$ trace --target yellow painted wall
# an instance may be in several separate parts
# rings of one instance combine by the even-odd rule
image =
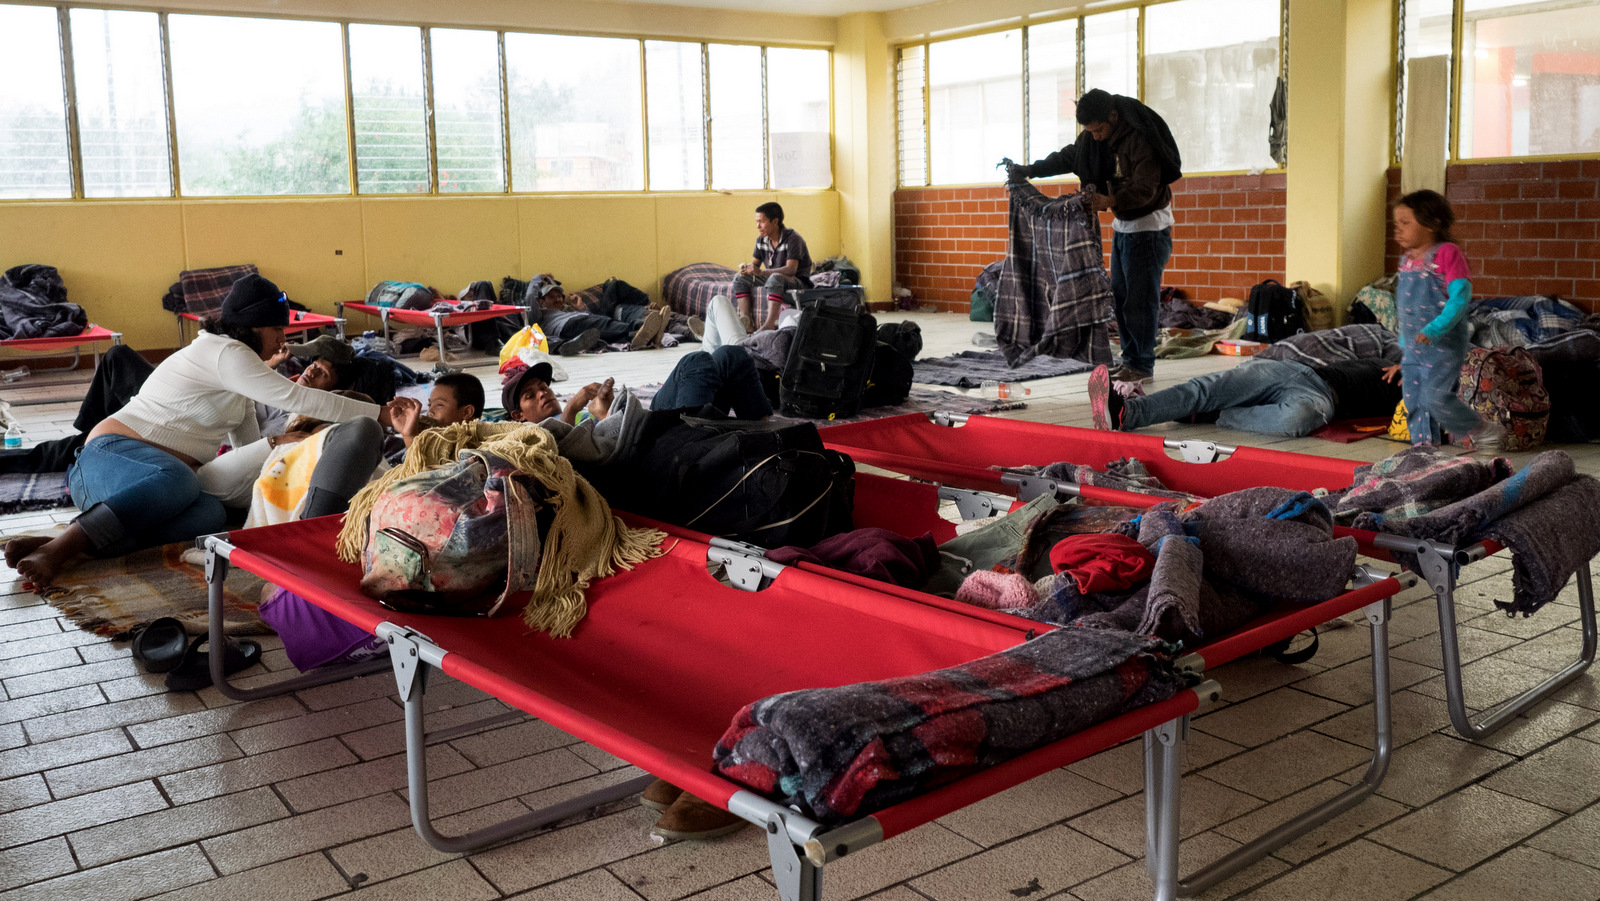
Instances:
[[[127,344],[142,350],[176,346],[175,318],[160,308],[160,297],[183,269],[253,263],[297,300],[317,311],[332,313],[334,301],[359,299],[380,279],[419,281],[453,294],[471,281],[550,272],[575,289],[617,276],[658,297],[660,276],[685,264],[707,260],[733,265],[746,259],[754,243],[754,207],[771,198],[784,204],[789,224],[804,234],[816,259],[840,251],[839,198],[833,191],[617,196],[529,196],[300,199],[288,200],[0,203],[0,266],[40,261],[60,268],[72,300],[84,306],[92,321],[124,333]]]
[[[897,182],[894,52],[883,30],[883,14],[859,13],[840,17],[839,40],[834,51],[835,180],[841,207],[841,244],[859,268],[869,300],[889,301],[894,277],[893,195]]]

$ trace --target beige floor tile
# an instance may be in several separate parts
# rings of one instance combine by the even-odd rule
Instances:
[[[633,808],[598,819],[477,853],[470,858],[479,871],[503,892],[512,893],[536,887],[659,847],[647,833],[660,814],[641,808]]]
[[[935,901],[1010,901],[1015,898],[1050,893],[1093,878],[1128,861],[1129,857],[1064,826],[1054,826],[982,852],[913,880],[911,886]]]
[[[288,816],[288,811],[269,788],[258,788],[177,807],[173,807],[72,833],[68,837],[81,866],[90,867],[163,849],[183,845],[218,834],[244,829]]]
[[[59,611],[49,605],[43,604],[31,603],[24,606],[0,609],[0,629],[14,625],[43,620],[55,620],[60,616]]]
[[[940,818],[938,824],[985,847],[989,847],[1112,802],[1121,797],[1120,793],[1065,770],[1055,770]]]
[[[100,682],[98,687],[108,701],[116,702],[162,694],[167,692],[164,681],[164,675],[156,674],[138,673],[124,677]]]
[[[1579,658],[1582,641],[1580,631],[1569,627],[1554,630],[1511,646],[1497,653],[1495,657],[1548,672],[1561,671]]]
[[[24,656],[0,658],[0,680],[76,666],[84,662],[75,648],[65,648]]]
[[[230,730],[229,734],[246,754],[258,754],[384,723],[398,721],[403,717],[403,709],[385,697],[242,729]]]
[[[51,795],[42,774],[28,774],[28,775],[0,781],[0,814],[50,801]]]
[[[102,757],[132,751],[133,747],[121,730],[111,729],[59,740],[35,744],[0,752],[0,779],[70,765]]]
[[[105,703],[106,697],[96,686],[87,685],[15,700],[0,700],[0,723],[13,723],[91,707]]]
[[[306,709],[292,697],[277,697],[215,710],[202,710],[129,726],[127,731],[142,748],[149,748],[206,735],[243,730],[258,724],[303,716]]]
[[[1422,897],[1419,901],[1483,901],[1487,899],[1523,898],[1541,901],[1589,901],[1600,896],[1600,871],[1532,848],[1515,848]]]
[[[209,735],[192,740],[126,754],[101,757],[97,759],[48,771],[45,777],[56,797],[65,797],[236,759],[244,756],[228,735]]]
[[[1573,813],[1600,798],[1600,785],[1594,777],[1600,770],[1600,746],[1583,740],[1554,745],[1516,762],[1485,779],[1482,783],[1486,788],[1569,813]]]
[[[1252,748],[1348,710],[1347,705],[1288,687],[1265,693],[1209,714],[1195,721],[1195,728],[1248,748]]]
[[[24,639],[54,636],[62,634],[62,628],[60,618],[42,618],[7,624],[3,626],[9,641],[19,641]]]
[[[1276,800],[1328,778],[1366,760],[1371,755],[1364,748],[1311,732],[1301,732],[1225,760],[1202,771],[1206,777],[1222,784],[1266,800]]]
[[[84,664],[5,679],[3,685],[10,698],[18,698],[81,685],[86,685],[142,674],[131,659],[116,659],[92,664]]]
[[[1352,706],[1370,703],[1374,696],[1371,661],[1370,656],[1338,666],[1295,683],[1293,688]],[[1390,691],[1398,691],[1437,675],[1440,671],[1435,667],[1391,658],[1390,665]]]
[[[437,865],[461,856],[435,850],[422,841],[413,828],[409,826],[331,849],[328,854],[344,872],[361,881],[381,881]],[[445,836],[459,836],[529,812],[528,807],[516,801],[507,801],[433,821],[435,829]]]
[[[1391,652],[1421,637],[1437,633],[1439,627],[1436,603],[1429,592],[1426,600],[1408,605],[1392,612],[1389,625]],[[1419,661],[1426,664],[1426,660]]]
[[[29,807],[0,816],[0,847],[10,847],[166,808],[168,804],[151,782],[143,782],[77,797]]]
[[[1547,678],[1549,672],[1520,664],[1495,656],[1490,656],[1462,666],[1462,682],[1466,705],[1471,708],[1484,709],[1508,700]],[[1412,687],[1414,691],[1440,698],[1447,697],[1443,674]],[[1564,694],[1560,699],[1587,707],[1600,706],[1600,695],[1595,695],[1595,703],[1586,703],[1577,697]]]
[[[306,689],[294,693],[294,697],[310,710],[317,711],[335,708],[396,694],[396,683],[393,675],[381,671],[377,673]],[[431,700],[436,688],[430,684],[428,694]]]
[[[291,779],[310,773],[336,769],[355,762],[354,756],[333,738],[257,755],[161,777],[158,781],[174,803],[180,804]]]
[[[639,896],[606,870],[598,869],[586,872],[542,888],[513,896],[516,901],[639,901]],[[767,892],[773,892],[773,888],[767,885]]]
[[[1272,856],[1295,864],[1323,853],[1407,812],[1410,808],[1376,795],[1369,795],[1350,809],[1317,827],[1299,838],[1276,849]],[[1240,842],[1251,841],[1313,807],[1340,794],[1349,787],[1337,781],[1328,780],[1218,827],[1217,832]]]
[[[6,893],[6,901],[63,901],[67,899],[93,899],[97,901],[133,901],[209,880],[216,875],[197,846],[186,846],[69,874],[29,885]]]
[[[1592,726],[1600,717],[1600,712],[1547,699],[1528,713],[1521,716],[1483,739],[1475,739],[1474,743],[1519,756],[1526,755],[1558,739]]]
[[[568,750],[575,754],[597,770],[602,772],[629,766],[627,762],[595,746],[580,742],[568,746]]]
[[[1436,731],[1450,728],[1448,708],[1444,701],[1409,691],[1399,691],[1392,694],[1390,702],[1391,744],[1397,749]],[[1369,749],[1374,748],[1374,708],[1370,702],[1348,712],[1314,726],[1315,731]]]
[[[28,739],[20,723],[12,723],[8,724],[0,724],[0,750],[8,750],[22,746],[28,743]]]
[[[519,800],[531,809],[539,809],[569,800],[591,792],[645,775],[644,771],[629,766],[565,783],[520,796]],[[626,800],[616,803],[628,806],[636,806],[637,800]]]
[[[341,733],[341,740],[365,761],[402,752],[405,748],[403,721],[384,724],[352,732]],[[451,728],[506,712],[506,706],[496,701],[486,701],[480,703],[428,713],[426,723],[428,730]],[[547,749],[528,747],[520,754],[511,754],[505,759]],[[459,742],[467,738],[450,743],[459,749]]]
[[[1387,825],[1370,834],[1369,839],[1450,870],[1461,872],[1516,844],[1559,818],[1555,811],[1477,786],[1467,786]]]
[[[978,846],[934,823],[929,823],[827,865],[824,872],[823,893],[825,901],[858,898],[878,892],[917,875],[926,873],[980,850]]]
[[[1371,628],[1360,611],[1318,627],[1318,650],[1311,663],[1324,668],[1339,668],[1369,658],[1371,654]]]
[[[1248,901],[1302,901],[1313,898],[1323,901],[1398,901],[1409,898],[1442,882],[1452,874],[1367,841],[1356,841],[1301,866],[1243,896]]]
[[[1465,626],[1510,636],[1525,640],[1544,635],[1565,625],[1577,622],[1581,615],[1576,608],[1559,605],[1547,605],[1531,617],[1507,617],[1503,611],[1495,610],[1465,622]],[[1483,592],[1485,599],[1496,596],[1502,600],[1510,600],[1510,591],[1503,594]],[[1465,592],[1471,593],[1471,586]]]
[[[1295,666],[1289,666],[1267,658],[1247,657],[1227,664],[1207,674],[1224,685],[1223,697],[1230,705],[1293,683],[1321,671],[1323,667],[1314,663]]]
[[[1180,837],[1185,838],[1205,831],[1262,806],[1260,799],[1217,783],[1201,776],[1191,775],[1184,778],[1180,787]],[[1070,826],[1129,856],[1142,856],[1145,852],[1145,796],[1141,792],[1068,821]]]
[[[1144,858],[1140,858],[1072,888],[1069,897],[1083,901],[1126,901],[1148,897],[1153,893],[1153,884],[1149,876]],[[1288,865],[1269,856],[1258,861],[1204,893],[1193,896],[1196,901],[1219,901],[1246,890],[1287,870]],[[1180,842],[1180,879],[1238,847],[1237,843],[1210,831]],[[1052,901],[1064,896],[1051,896]]]
[[[1134,739],[1068,766],[1067,770],[1125,794],[1140,792],[1144,787],[1142,739]],[[1182,764],[1184,773],[1194,771],[1241,752],[1245,748],[1193,728],[1184,744]]]
[[[406,755],[402,754],[279,782],[276,787],[293,810],[299,813],[403,788],[408,784]],[[430,780],[437,780],[472,769],[471,764],[447,744],[428,747],[426,759]]]
[[[765,831],[751,826],[726,837],[704,842],[676,842],[639,855],[612,863],[607,868],[631,890],[649,901],[670,901],[763,870],[770,864]]]
[[[392,794],[384,794],[300,815],[280,819],[205,840],[201,844],[216,868],[225,876],[295,856],[333,847],[407,825],[410,821],[408,806]]]
[[[48,741],[105,729],[133,725],[198,711],[203,707],[191,692],[172,692],[153,696],[114,703],[105,703],[94,707],[46,716],[30,718],[26,725],[28,734],[34,742]]]
[[[490,767],[430,780],[430,808],[438,815],[451,814],[593,775],[595,769],[565,747]]]
[[[360,901],[415,901],[419,898],[426,898],[430,901],[489,901],[500,897],[500,893],[465,861],[457,860],[387,882],[362,885],[359,895]]]
[[[1378,790],[1379,794],[1412,807],[1420,807],[1511,762],[1511,757],[1452,737],[1435,733],[1403,747],[1395,752],[1386,780]]]
[[[333,865],[322,855],[306,855],[295,859],[288,860],[159,895],[152,901],[214,901],[219,898],[266,899],[273,901],[312,901],[346,891],[349,886]]]
[[[1592,867],[1600,868],[1600,841],[1595,840],[1600,834],[1600,805],[1594,805],[1566,818],[1556,825],[1529,839],[1525,844]]]
[[[19,886],[70,873],[78,868],[65,837],[58,837],[14,848],[0,855],[0,892]]]
[[[1458,628],[1458,649],[1461,662],[1467,664],[1519,643],[1517,638],[1499,633],[1462,625]],[[1398,645],[1391,650],[1393,659],[1407,661],[1442,670],[1442,654],[1440,636],[1436,633]]]
[[[1552,695],[1552,699],[1580,706],[1593,710],[1600,710],[1600,682],[1591,674],[1575,680],[1559,691]]]
[[[707,890],[691,896],[684,901],[771,901],[778,896],[776,888],[769,882],[757,875],[751,875]],[[823,890],[825,898],[835,898],[840,896],[829,892],[830,883],[826,869],[823,875]],[[915,901],[926,901],[920,896],[913,896]]]

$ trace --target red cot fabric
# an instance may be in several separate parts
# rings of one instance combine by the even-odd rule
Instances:
[[[294,334],[313,329],[332,327],[338,323],[336,317],[300,311],[292,311],[292,321],[285,328],[285,334]],[[181,318],[196,322],[202,322],[201,318],[191,313],[184,312],[178,314]]]
[[[78,335],[24,339],[11,339],[0,341],[0,346],[13,349],[26,350],[40,350],[70,347],[101,341],[111,340],[117,334],[101,326],[91,325]]]
[[[444,316],[443,324],[447,327],[465,325],[496,318],[513,315],[521,315],[524,311],[522,307],[496,304],[485,310],[451,313]],[[388,317],[390,321],[414,326],[433,327],[435,323],[432,314],[425,310],[389,308]],[[365,303],[348,302],[343,305],[346,309],[353,309],[375,317],[381,317],[383,308]]]
[[[720,806],[740,787],[710,773],[711,750],[737,711],[749,701],[797,688],[831,686],[925,672],[984,656],[1025,641],[1031,622],[999,623],[917,604],[791,567],[757,595],[720,585],[706,571],[706,546],[683,538],[668,538],[665,555],[590,586],[590,612],[570,640],[531,632],[516,615],[490,619],[405,615],[386,610],[359,592],[360,567],[339,562],[331,551],[340,520],[336,516],[230,533],[232,562],[367,630],[389,621],[424,633],[447,652],[442,670]]]

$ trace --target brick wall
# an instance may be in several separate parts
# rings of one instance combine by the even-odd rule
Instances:
[[[1600,312],[1600,179],[1600,160],[1566,160],[1541,162],[1458,164],[1446,167],[1446,194],[1457,216],[1456,235],[1463,245],[1473,272],[1474,295],[1482,296],[1553,294],[1590,312]],[[1389,170],[1389,197],[1391,204],[1399,198],[1399,170]],[[1395,270],[1400,252],[1391,237],[1388,243],[1388,269]]]
[[[1266,278],[1284,279],[1286,174],[1187,177],[1174,185],[1174,249],[1164,275],[1164,285],[1180,288],[1191,299],[1212,300],[1225,296],[1245,297],[1250,287]],[[943,310],[966,311],[975,278],[984,265],[1005,255],[1007,232],[1006,193],[1001,185],[965,188],[908,188],[895,193],[896,279],[922,302],[933,302]],[[1043,183],[1040,188],[1051,197],[1076,188],[1075,184]],[[1103,216],[1102,234],[1108,258],[1111,244],[1110,216]]]

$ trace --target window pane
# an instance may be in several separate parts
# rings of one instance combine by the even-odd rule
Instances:
[[[1132,97],[1137,96],[1138,26],[1138,9],[1127,9],[1085,17],[1084,23],[1085,91],[1097,88],[1108,92]]]
[[[1019,157],[1023,149],[1022,132],[1021,31],[1011,30],[930,44],[929,95],[931,178],[933,184],[993,182],[1003,177],[994,166],[1002,156]]]
[[[761,52],[760,47],[712,44],[708,46],[710,89],[710,116],[713,187],[717,190],[762,188],[766,186],[763,155],[763,134]]]
[[[1600,152],[1600,4],[1591,3],[1560,9],[1518,8],[1535,5],[1528,0],[1469,0],[1464,13],[1460,142],[1462,157],[1489,157]]]
[[[1278,58],[1281,11],[1278,0],[1184,0],[1147,7],[1145,31],[1145,102],[1165,118],[1180,149],[1186,173],[1274,168],[1269,149],[1270,105],[1279,72]]]
[[[520,191],[626,191],[643,189],[642,103],[639,41],[628,39],[509,33],[505,35],[508,72],[513,189]]]
[[[645,45],[649,147],[649,187],[653,190],[702,190],[706,188],[706,158],[704,138],[704,73],[700,43],[647,41]]]
[[[825,188],[832,184],[829,97],[830,92],[829,51],[822,50],[767,48],[767,100],[772,188]]]
[[[1029,50],[1029,145],[1026,161],[1040,158],[1074,141],[1079,129],[1074,115],[1078,94],[1076,82],[1077,62],[1077,19],[1068,20],[1031,27],[1028,32]]]
[[[442,192],[496,192],[504,190],[504,156],[498,38],[494,31],[429,29],[438,172],[438,189]]]
[[[167,122],[158,17],[156,13],[81,9],[70,10],[74,72],[85,197],[170,196],[171,179]]]
[[[1405,0],[1401,55],[1402,76],[1410,60],[1438,56],[1451,57],[1453,50],[1453,28],[1454,0]],[[1404,149],[1405,95],[1405,81],[1402,77],[1398,98],[1396,113],[1397,154],[1403,156]],[[1453,89],[1453,80],[1447,77],[1447,93]]]
[[[347,194],[349,183],[341,29],[335,23],[173,14],[168,18],[181,181],[184,193],[194,195]],[[266,58],[241,48],[274,48]]]
[[[426,193],[429,187],[421,29],[416,27],[352,24],[349,28],[351,81],[353,97],[358,189],[362,193]]]
[[[897,66],[899,175],[901,185],[926,185],[928,177],[927,165],[925,89],[925,46],[902,48]]]
[[[0,6],[0,33],[5,35],[5,52],[0,55],[0,148],[0,198],[35,198],[70,197],[72,192],[59,32],[55,7]]]

